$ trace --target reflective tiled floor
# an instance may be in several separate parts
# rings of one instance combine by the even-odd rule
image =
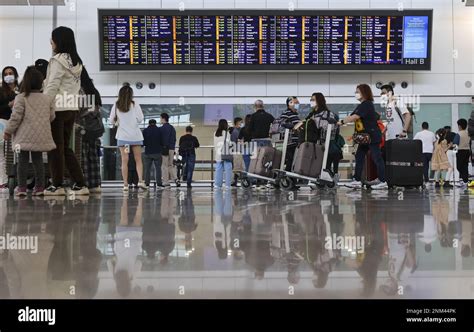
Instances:
[[[212,191],[206,188],[189,190],[173,189],[145,194],[132,192],[124,196],[118,189],[109,189],[101,195],[85,198],[71,197],[67,199],[17,199],[6,196],[0,197],[0,298],[346,298],[474,298],[474,266],[473,233],[474,193],[467,190],[383,192],[352,191],[346,188],[321,192],[304,189],[298,192]]]

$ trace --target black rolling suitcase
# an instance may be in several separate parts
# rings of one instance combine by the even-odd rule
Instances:
[[[422,140],[401,140],[395,139],[393,140],[389,140],[385,143],[386,155],[386,181],[389,186],[416,187],[423,186],[424,182],[423,173],[423,165]]]

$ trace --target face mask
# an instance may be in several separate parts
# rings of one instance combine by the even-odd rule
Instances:
[[[388,102],[388,96],[386,95],[382,95],[381,98],[381,102],[382,106],[387,106]]]
[[[310,101],[310,107],[312,108],[316,108],[317,106],[316,101]]]
[[[300,104],[295,104],[294,107],[295,110],[298,111],[300,107]]]
[[[241,125],[240,123],[240,128],[243,128],[244,126],[243,122]]]
[[[355,97],[358,101],[359,99],[360,101],[361,97],[360,93],[355,93]]]
[[[13,75],[7,75],[3,77],[5,78],[4,79],[5,83],[10,84],[14,83],[15,81],[15,76]]]

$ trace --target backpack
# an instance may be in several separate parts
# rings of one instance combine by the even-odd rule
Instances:
[[[412,107],[408,105],[406,105],[406,107],[409,112],[411,116],[411,118],[410,123],[408,127],[407,134],[411,135],[413,134],[413,130],[414,124],[416,121],[416,116],[414,112]],[[400,108],[395,104],[395,109],[397,113],[400,118],[403,128],[405,125],[405,120],[402,115]]]
[[[81,116],[81,125],[84,129],[80,132],[83,134],[83,140],[88,140],[86,141],[92,142],[100,138],[104,134],[105,130],[102,120],[100,112],[97,108],[96,110],[91,112],[87,112]]]
[[[320,138],[320,132],[317,127],[316,123],[311,117],[310,119],[304,120],[300,130],[299,129],[298,136],[298,143],[300,144],[306,142],[317,143],[317,142]]]

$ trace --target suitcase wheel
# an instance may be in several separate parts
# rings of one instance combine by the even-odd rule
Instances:
[[[178,179],[175,180],[176,187],[180,187],[181,185],[180,180]]]
[[[245,177],[241,179],[241,186],[244,188],[248,188],[252,185],[251,184],[248,178]]]
[[[334,188],[336,184],[335,183],[334,181],[327,183],[327,187],[332,189],[333,188]]]
[[[293,180],[286,176],[285,176],[281,178],[279,182],[280,187],[286,190],[287,190],[291,189],[294,185]]]

